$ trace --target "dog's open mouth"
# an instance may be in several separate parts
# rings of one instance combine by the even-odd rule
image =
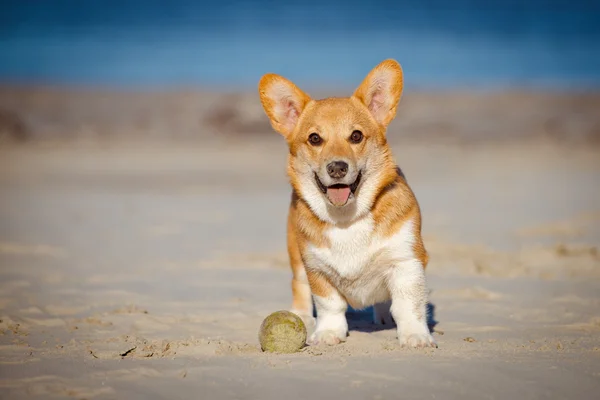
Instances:
[[[349,185],[343,184],[336,184],[329,186],[325,186],[320,180],[317,174],[315,172],[315,179],[319,188],[327,197],[332,204],[336,206],[341,206],[345,205],[348,201],[351,195],[353,195],[357,189],[360,182],[362,175],[360,171],[356,179],[353,183]]]

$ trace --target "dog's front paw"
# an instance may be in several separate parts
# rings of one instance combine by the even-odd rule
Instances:
[[[435,340],[429,332],[425,332],[415,333],[407,332],[399,335],[399,341],[401,346],[407,348],[429,348],[427,347],[438,348],[437,344]]]
[[[337,332],[332,330],[321,330],[313,333],[310,337],[306,343],[313,346],[321,344],[331,345],[335,345],[346,341],[346,333]]]

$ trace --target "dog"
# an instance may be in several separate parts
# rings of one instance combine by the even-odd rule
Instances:
[[[356,310],[373,306],[375,324],[396,323],[399,343],[406,348],[438,347],[428,328],[426,311],[428,294],[425,273],[429,258],[421,236],[421,211],[415,196],[395,162],[386,138],[388,124],[394,119],[403,88],[403,70],[397,61],[389,58],[373,68],[350,97],[333,97],[317,100],[313,99],[285,77],[272,73],[263,74],[258,85],[260,101],[273,128],[286,139],[288,146],[287,172],[292,189],[287,225],[287,245],[293,277],[291,284],[293,299],[290,311],[301,317],[309,330],[307,345],[334,345],[347,341],[348,331],[346,312],[349,304]],[[313,318],[313,300],[317,319]]]

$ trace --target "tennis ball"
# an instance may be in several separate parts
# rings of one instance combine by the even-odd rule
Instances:
[[[299,316],[289,311],[276,311],[265,318],[261,325],[259,333],[259,340],[262,350],[267,352],[282,353],[293,353],[298,351],[305,345],[307,337],[307,331],[305,325]]]

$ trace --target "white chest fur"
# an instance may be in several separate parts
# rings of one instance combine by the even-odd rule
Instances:
[[[309,251],[315,259],[316,263],[313,267],[321,270],[332,269],[343,278],[352,278],[359,274],[372,257],[378,246],[378,241],[373,237],[374,229],[374,220],[369,216],[345,227],[334,226],[324,232],[330,246],[324,248],[310,247]]]
[[[329,243],[328,247],[308,246],[308,268],[320,270],[327,275],[333,274],[343,281],[351,281],[358,284],[352,285],[352,293],[347,292],[351,289],[341,287],[337,288],[348,296],[361,298],[360,302],[366,301],[366,297],[372,297],[369,291],[381,286],[381,280],[385,278],[386,272],[394,268],[396,263],[413,258],[414,228],[413,220],[406,221],[396,233],[391,236],[386,237],[376,234],[376,228],[372,215],[368,216],[347,226],[334,226],[324,232]],[[370,273],[376,270],[380,272],[376,274]]]

